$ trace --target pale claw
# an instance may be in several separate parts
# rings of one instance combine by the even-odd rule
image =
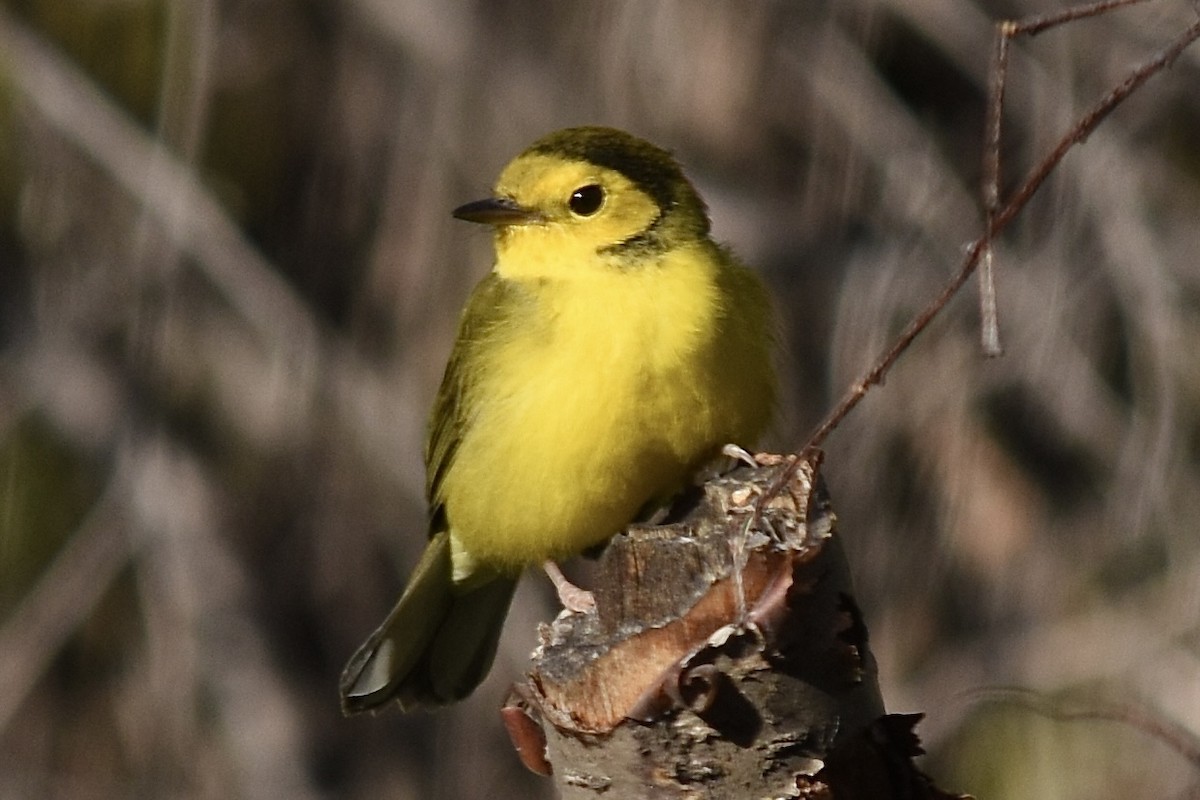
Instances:
[[[543,565],[543,569],[554,585],[560,602],[567,610],[576,613],[587,613],[595,609],[595,599],[592,593],[572,584],[565,576],[555,562],[548,560]]]
[[[761,466],[754,455],[737,444],[731,443],[727,443],[721,447],[722,454],[726,456],[742,462],[751,467],[756,467]]]

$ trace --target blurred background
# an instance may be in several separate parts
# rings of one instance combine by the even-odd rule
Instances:
[[[535,137],[569,124],[600,123],[625,128],[674,150],[710,204],[716,233],[766,277],[782,314],[784,404],[769,447],[789,451],[949,276],[981,226],[977,192],[992,20],[1060,8],[1047,0],[845,0],[799,3],[546,3],[512,0],[0,0],[0,798],[550,798],[550,785],[517,764],[496,711],[555,605],[543,577],[523,582],[491,678],[468,702],[434,715],[342,719],[335,686],[345,659],[388,610],[424,543],[422,444],[425,421],[467,292],[490,266],[488,233],[449,218],[453,206],[484,196],[501,167]],[[829,442],[825,467],[892,711],[922,711],[928,768],[943,786],[989,798],[1200,797],[1200,768],[1150,732],[1155,724],[1200,733],[1200,45],[1147,85],[1066,160],[996,249],[1003,359],[982,359],[972,287],[959,296]],[[1002,167],[1010,188],[1084,109],[1195,19],[1188,0],[1159,0],[1015,43]],[[1050,711],[1099,711],[1113,719],[1062,720]],[[1036,691],[1032,704],[993,690],[1008,685]]]

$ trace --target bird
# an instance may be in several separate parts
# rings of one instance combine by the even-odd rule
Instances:
[[[753,444],[769,424],[776,402],[774,311],[763,281],[711,236],[708,208],[671,153],[625,131],[588,125],[557,131],[535,141],[503,169],[490,196],[454,209],[454,218],[491,227],[495,265],[470,294],[431,414],[425,451],[428,543],[395,607],[350,659],[339,684],[342,711],[348,715],[396,704],[404,711],[448,705],[467,697],[489,673],[516,583],[527,567],[545,563],[567,607],[587,607],[588,594],[564,582],[554,563],[600,546],[625,526],[668,501],[728,444]]]

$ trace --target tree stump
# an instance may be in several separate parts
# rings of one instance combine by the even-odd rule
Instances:
[[[565,612],[543,628],[527,682],[515,686],[503,713],[517,750],[529,768],[554,776],[563,799],[612,798],[941,797],[910,763],[919,750],[911,729],[918,716],[886,716],[865,626],[855,602],[848,567],[837,537],[834,512],[818,475],[819,459],[793,465],[794,457],[760,457],[765,466],[738,469],[705,485],[698,501],[680,521],[657,526],[633,526],[613,539],[601,557],[594,610],[584,614]]]

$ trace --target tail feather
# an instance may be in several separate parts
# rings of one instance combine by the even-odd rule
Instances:
[[[516,585],[515,580],[499,578],[472,589],[467,594],[457,597],[429,649],[427,672],[432,697],[436,703],[442,704],[459,700],[467,696],[484,680],[492,665],[503,626]],[[426,702],[426,698],[416,697],[418,702]]]
[[[351,657],[340,679],[340,693],[343,712],[348,715],[378,708],[394,700],[406,711],[417,707],[442,705],[461,700],[472,692],[486,676],[493,662],[502,626],[517,582],[513,579],[499,576],[484,582],[473,581],[469,589],[454,586],[449,532],[440,532],[432,538],[399,601],[382,624]]]

